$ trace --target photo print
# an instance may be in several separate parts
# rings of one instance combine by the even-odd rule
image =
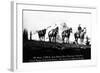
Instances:
[[[23,9],[22,14],[22,21],[23,43],[23,63],[32,62],[39,62],[56,61],[61,61],[82,60],[86,60],[91,59],[91,12],[80,12],[66,11],[62,11],[44,10],[37,10]]]

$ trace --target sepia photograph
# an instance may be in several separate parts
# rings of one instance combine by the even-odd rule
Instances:
[[[22,44],[23,50],[22,52],[23,56],[23,63],[38,62],[58,61],[63,61],[80,60],[87,60],[91,59],[91,24],[92,19],[91,12],[83,12],[65,11],[43,10],[27,9],[23,9],[22,12],[22,40],[23,46]]]

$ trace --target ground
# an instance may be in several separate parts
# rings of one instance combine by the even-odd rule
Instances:
[[[74,60],[80,60],[87,59],[91,59],[91,45],[83,45],[69,44],[57,43],[51,42],[53,43],[41,41],[29,40],[27,41],[23,41],[23,62],[38,62],[42,61],[40,62],[47,61],[59,61]]]

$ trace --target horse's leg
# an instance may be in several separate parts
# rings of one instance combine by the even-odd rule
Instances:
[[[41,37],[42,39],[43,42],[43,36]]]
[[[67,40],[69,45],[69,38]]]
[[[51,41],[51,36],[49,39],[50,43]]]
[[[77,37],[77,45],[78,43],[79,37],[78,39]]]
[[[55,43],[56,41],[55,36],[54,35],[53,40]]]
[[[76,37],[75,39],[75,44],[76,42]]]
[[[55,36],[54,38],[54,42],[56,42]]]
[[[81,44],[83,44],[83,39],[81,39]]]
[[[53,36],[52,39],[53,42],[55,42],[55,36]]]
[[[41,37],[39,37],[40,41],[42,41]]]
[[[68,45],[68,38],[66,36],[66,42]]]
[[[65,43],[65,37],[63,37],[63,43]]]
[[[45,40],[45,36],[43,36],[44,38],[44,42]]]
[[[62,37],[62,40],[64,44],[64,37]]]
[[[78,39],[76,37],[76,44],[78,44]]]
[[[75,43],[78,44],[78,41],[77,43],[78,39],[76,37],[75,39]]]
[[[67,38],[67,42],[69,45],[69,38]]]
[[[84,39],[82,37],[81,41],[81,44],[83,44]]]
[[[76,33],[74,35],[75,40],[75,44],[77,44],[77,40]]]
[[[67,43],[67,38],[65,36],[65,43]]]
[[[40,37],[39,40],[41,41]]]
[[[49,35],[49,42],[51,42],[51,37]]]
[[[56,44],[56,37],[54,37],[54,41]]]
[[[54,38],[52,36],[51,38],[51,42],[53,42]]]

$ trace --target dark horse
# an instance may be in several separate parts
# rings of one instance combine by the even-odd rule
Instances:
[[[86,33],[86,28],[83,28],[81,32],[79,34],[79,31],[75,33],[74,34],[76,44],[78,44],[78,40],[79,38],[81,43],[82,42],[84,41],[84,37]]]
[[[70,32],[71,34],[72,32],[72,28],[70,28],[62,32],[62,38],[63,44],[66,37],[68,40],[67,42],[66,40],[66,44],[68,42],[69,43]]]
[[[38,36],[41,42],[42,41],[44,40],[45,42],[45,38],[46,30],[52,26],[50,26],[45,29],[40,30],[36,31],[38,34]]]
[[[80,37],[80,36],[79,32],[75,32],[74,35],[75,39],[75,43],[78,44],[78,40]]]
[[[46,29],[41,30],[37,31],[38,33],[38,35],[41,42],[44,38],[44,42],[45,40]]]
[[[48,32],[49,41],[52,42],[53,39],[56,43],[56,39],[58,32],[59,28],[57,26],[54,30],[53,28],[52,30]]]

